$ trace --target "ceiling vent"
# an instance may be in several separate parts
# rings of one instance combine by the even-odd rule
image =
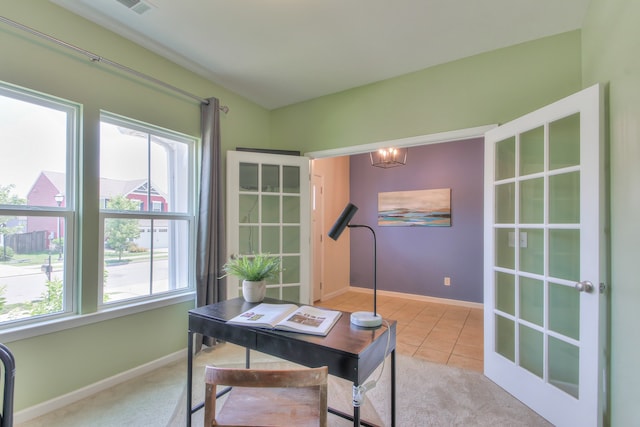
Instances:
[[[150,10],[151,10],[152,6],[150,3],[140,0],[115,0],[117,1],[131,10],[141,15]]]

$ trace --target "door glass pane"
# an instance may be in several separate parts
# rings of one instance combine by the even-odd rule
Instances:
[[[549,366],[549,383],[579,399],[579,348],[573,345],[549,336],[548,340],[549,352],[548,362]]]
[[[239,163],[239,185],[240,191],[258,191],[258,165],[251,163]]]
[[[576,229],[574,230],[559,230],[553,229],[549,231],[549,274],[554,277],[574,281],[576,282],[580,280],[580,231]]]
[[[300,223],[300,200],[299,196],[283,196],[283,223]]]
[[[520,176],[536,173],[544,171],[544,127],[540,127],[520,134]]]
[[[543,334],[539,331],[535,330],[524,325],[520,325],[519,328],[520,338],[519,336],[520,365],[542,379],[543,373]]]
[[[300,193],[300,168],[296,166],[283,166],[283,192],[288,193]]]
[[[511,224],[515,223],[515,183],[507,183],[507,184],[496,185],[495,200],[496,223],[503,224]]]
[[[537,178],[520,182],[520,223],[537,224],[542,223],[544,218],[544,182],[543,178]]]
[[[579,113],[554,122],[549,123],[549,169],[553,170],[565,167],[580,165],[580,118]]]
[[[554,283],[549,283],[549,328],[554,331],[574,339],[579,340],[580,336],[579,322],[580,314],[580,293],[572,287],[562,285]]]
[[[282,228],[283,236],[283,253],[296,254],[300,252],[300,228],[297,226],[286,226]]]
[[[580,223],[580,176],[579,172],[573,172],[549,177],[549,222],[557,224],[562,223]]]
[[[276,254],[280,253],[280,226],[262,226],[262,239],[261,244],[262,248],[261,251],[265,253]]]
[[[496,257],[496,266],[512,269],[515,268],[515,247],[514,240],[515,233],[514,229],[496,229],[495,233]]]
[[[282,299],[280,297],[280,287],[276,286],[272,287],[267,287],[266,294],[265,296],[268,298]]]
[[[240,254],[253,254],[257,253],[259,248],[258,244],[259,228],[258,226],[240,226],[239,229],[239,246],[238,244]]]
[[[300,256],[282,256],[282,283],[300,283]]]
[[[300,295],[300,286],[287,286],[282,288],[283,299],[289,301],[300,301],[301,296]]]
[[[511,320],[497,315],[495,316],[496,332],[496,352],[502,355],[511,361],[515,361],[515,331],[514,322]]]
[[[262,165],[262,192],[279,192],[280,190],[279,165]]]
[[[280,223],[280,197],[271,195],[264,195],[261,197],[262,203],[262,216],[261,223]]]
[[[239,197],[239,223],[258,223],[258,196],[256,195],[241,194]]]
[[[495,176],[495,180],[500,180],[515,177],[515,136],[509,138],[496,143]]]
[[[520,270],[538,274],[543,274],[544,262],[543,256],[544,252],[544,231],[540,229],[522,229],[519,234],[520,238],[519,244],[520,246]]]
[[[520,290],[520,317],[523,319],[540,326],[543,326],[543,312],[544,294],[543,281],[526,277],[520,276],[519,280]]]
[[[496,308],[511,315],[515,315],[515,276],[513,275],[501,272],[496,272],[495,283],[496,281]]]

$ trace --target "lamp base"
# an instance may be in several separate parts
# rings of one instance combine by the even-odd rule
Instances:
[[[379,314],[375,314],[375,316],[373,312],[355,312],[351,314],[350,319],[351,323],[357,326],[373,328],[382,325],[382,318]]]

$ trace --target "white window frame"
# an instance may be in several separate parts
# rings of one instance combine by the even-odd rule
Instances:
[[[76,247],[77,207],[78,181],[77,176],[78,152],[80,132],[80,123],[82,115],[82,105],[3,82],[0,82],[0,95],[66,113],[67,117],[67,132],[65,170],[64,206],[59,207],[53,206],[0,205],[0,215],[7,216],[59,216],[64,219],[65,229],[65,258],[63,276],[63,304],[62,311],[49,314],[38,315],[0,323],[0,331],[45,323],[69,317],[78,311],[75,297],[77,286],[75,271]]]
[[[104,245],[99,246],[99,260],[98,311],[109,310],[115,307],[137,304],[165,299],[169,296],[176,296],[193,293],[195,289],[195,256],[196,228],[195,207],[197,190],[196,179],[196,148],[199,142],[196,138],[176,132],[114,114],[109,112],[101,111],[100,121],[124,127],[163,138],[167,138],[176,141],[187,144],[188,148],[188,162],[190,169],[188,174],[187,212],[161,211],[154,211],[153,209],[132,211],[117,211],[107,210],[105,205],[100,207],[99,216],[99,226],[100,240],[104,239],[104,223],[107,218],[118,218],[164,220],[182,220],[187,222],[188,226],[187,246],[189,251],[188,261],[189,265],[183,266],[188,273],[188,282],[186,286],[181,288],[159,293],[120,300],[113,302],[104,302],[104,277],[103,273],[104,263]],[[147,207],[152,208],[151,199]],[[169,263],[176,261],[170,257]]]

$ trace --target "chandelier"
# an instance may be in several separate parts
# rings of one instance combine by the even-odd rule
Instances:
[[[382,148],[374,152],[370,152],[370,157],[372,166],[383,168],[388,168],[405,165],[407,156],[408,148]]]

